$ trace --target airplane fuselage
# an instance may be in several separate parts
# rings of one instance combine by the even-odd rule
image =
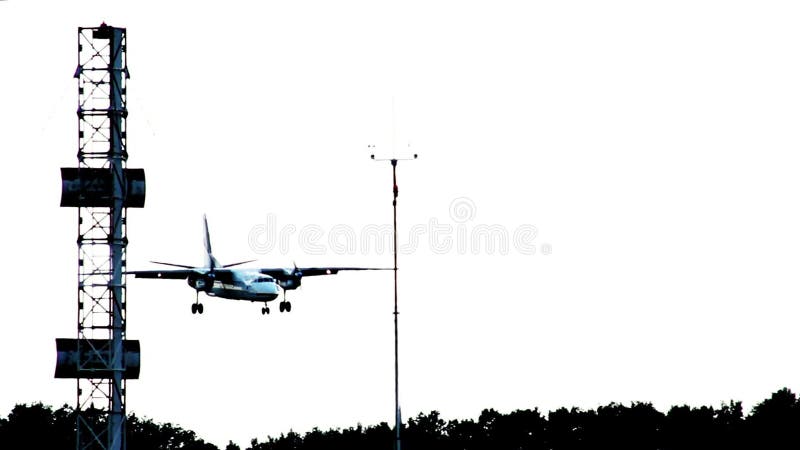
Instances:
[[[235,271],[232,279],[223,281],[214,279],[210,286],[204,285],[198,286],[197,283],[207,283],[207,280],[190,279],[189,284],[196,289],[201,290],[210,296],[228,299],[265,302],[273,300],[277,298],[279,294],[280,288],[274,278],[263,275],[257,272],[241,271]]]
[[[215,282],[211,290],[206,292],[208,296],[237,300],[260,301],[270,301],[276,299],[278,296],[277,286],[273,284],[273,288],[268,289],[258,286],[241,286],[234,284],[226,284],[219,282]]]

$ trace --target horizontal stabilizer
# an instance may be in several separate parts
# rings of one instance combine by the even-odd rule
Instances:
[[[222,267],[224,268],[228,268],[244,264],[256,261],[257,260],[248,260],[246,261],[238,262],[230,264],[223,265]]]
[[[169,266],[182,268],[189,269],[193,269],[194,267],[195,266],[186,265],[171,263],[154,261],[150,261],[151,263]]]

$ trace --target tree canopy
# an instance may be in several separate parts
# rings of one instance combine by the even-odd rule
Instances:
[[[749,415],[745,416],[740,402],[731,401],[718,407],[681,405],[672,407],[664,414],[648,403],[635,402],[629,405],[614,403],[594,409],[562,408],[543,414],[536,408],[502,413],[492,409],[483,410],[477,419],[444,420],[436,410],[410,418],[402,428],[403,449],[480,450],[540,449],[545,450],[584,450],[604,448],[647,450],[696,449],[800,449],[800,399],[785,387],[753,407]],[[0,418],[0,448],[10,450],[36,448],[75,449],[75,411],[66,405],[57,409],[38,403],[16,405],[6,418]],[[303,434],[291,430],[276,437],[268,437],[262,442],[254,438],[245,450],[315,450],[338,448],[352,450],[393,449],[394,432],[386,422],[375,425],[326,430],[314,429]],[[169,423],[161,424],[130,414],[127,427],[128,450],[220,450],[217,446],[203,441],[193,432]],[[230,441],[224,450],[242,450]]]

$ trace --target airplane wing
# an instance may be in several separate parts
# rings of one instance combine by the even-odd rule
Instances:
[[[337,274],[340,271],[351,271],[374,270],[393,270],[390,268],[374,268],[352,267],[296,267],[292,269],[280,268],[263,268],[259,269],[260,273],[271,276],[276,279],[281,280],[288,279],[299,274],[303,277],[308,276],[331,275]]]
[[[128,271],[127,275],[133,275],[137,278],[152,278],[175,279],[184,279],[194,273],[200,273],[190,269],[184,269],[182,270],[158,270],[136,271]]]
[[[200,275],[205,275],[211,272],[209,269],[201,268],[195,268],[193,269],[159,270],[131,271],[126,272],[129,275],[133,275],[137,278],[170,279],[185,279],[193,274]],[[231,283],[234,277],[232,270],[226,269],[217,269],[213,271],[214,279],[218,280],[224,283]]]

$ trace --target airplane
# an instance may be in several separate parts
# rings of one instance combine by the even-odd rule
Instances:
[[[344,267],[312,267],[274,268],[232,269],[232,267],[256,261],[252,260],[223,265],[214,256],[212,252],[207,220],[203,214],[205,257],[205,265],[201,267],[155,261],[151,263],[175,267],[180,269],[163,270],[127,271],[138,278],[171,279],[186,279],[188,285],[195,289],[196,299],[191,308],[192,314],[203,314],[203,305],[199,300],[199,293],[204,291],[208,296],[236,300],[245,300],[253,302],[265,302],[261,310],[262,315],[271,313],[268,302],[276,299],[282,289],[284,297],[279,306],[280,312],[291,312],[291,304],[286,298],[286,291],[297,289],[301,284],[302,278],[309,276],[334,275],[341,271],[386,270],[393,270],[384,268]]]

